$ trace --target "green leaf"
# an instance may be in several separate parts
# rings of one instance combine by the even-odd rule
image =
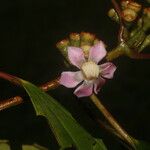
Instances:
[[[48,149],[44,147],[37,144],[32,144],[34,145],[22,145],[22,150],[48,150]],[[10,144],[8,140],[0,140],[0,150],[11,150],[11,148]],[[16,146],[16,148],[17,148],[17,147]]]
[[[33,145],[22,145],[22,150],[48,150],[48,149],[39,145],[35,144]]]
[[[5,140],[0,140],[0,150],[11,150],[9,145],[9,141]]]
[[[150,0],[147,0],[148,3],[150,3]]]
[[[138,150],[150,150],[150,144],[146,142],[142,141],[136,141],[135,144],[135,149]]]
[[[90,135],[87,131],[80,126],[68,111],[59,104],[56,100],[40,89],[34,85],[26,81],[20,79],[21,83],[26,90],[30,97],[34,107],[37,115],[41,115],[47,118],[49,124],[62,150],[63,149],[74,147],[78,150],[106,150],[106,148],[104,144],[101,139],[96,139]]]

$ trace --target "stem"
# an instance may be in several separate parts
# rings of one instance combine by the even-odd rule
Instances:
[[[10,108],[10,107],[18,105],[22,103],[23,103],[23,101],[22,97],[18,96],[14,96],[16,97],[13,97],[9,99],[5,100],[1,100],[0,103],[0,111],[6,109],[6,108]]]
[[[111,0],[114,6],[116,12],[117,12],[119,19],[120,27],[118,35],[118,38],[119,42],[124,42],[124,36],[123,38],[124,29],[124,25],[122,19],[122,13],[118,4],[116,1],[117,0]]]
[[[0,111],[11,107],[14,106],[18,105],[24,102],[22,97],[18,96],[16,96],[5,100],[1,100],[0,103]],[[46,83],[41,85],[42,86],[39,86],[42,90],[47,91],[51,89],[54,89],[59,86],[59,77]],[[20,85],[20,84],[17,77],[11,75],[3,72],[0,72],[0,78],[10,81],[10,82],[15,84]]]
[[[131,136],[129,135],[128,134],[119,124],[115,119],[105,107],[97,97],[97,96],[93,94],[90,98],[91,98],[92,101],[104,116],[106,119],[113,127],[121,136],[126,142],[134,147],[134,142]]]
[[[125,54],[125,50],[124,52],[123,47],[119,46],[117,48],[109,52],[108,52],[106,57],[107,61],[110,61],[119,57],[120,56],[124,55]]]
[[[150,59],[150,54],[144,54],[136,52],[132,52],[131,55],[129,55],[130,58],[135,59]]]
[[[84,110],[92,120],[97,122],[100,128],[104,129],[110,133],[114,136],[117,136],[119,139],[123,140],[121,135],[117,133],[115,129],[107,123],[101,120],[100,119],[92,110],[91,112],[91,109],[86,105],[81,102],[81,105],[83,105]]]
[[[0,72],[0,78],[4,79],[11,82],[12,83],[18,85],[20,85],[18,78],[9,74],[2,72]]]
[[[43,90],[46,91],[57,88],[60,84],[59,85],[59,81],[60,77],[59,77],[55,79],[45,83],[46,84],[43,84],[39,87]]]

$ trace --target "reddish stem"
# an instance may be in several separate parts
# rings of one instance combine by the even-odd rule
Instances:
[[[59,82],[60,77],[59,77],[55,79],[46,83],[41,85],[40,88],[45,91],[47,91],[51,89],[55,89],[56,88],[60,85]]]
[[[118,34],[118,38],[119,42],[124,42],[123,34],[124,30],[124,25],[122,19],[122,13],[120,8],[117,2],[115,1],[117,0],[111,0],[114,6],[115,10],[117,13],[119,18],[120,26],[119,33]]]
[[[8,108],[12,107],[13,106],[23,103],[23,101],[22,97],[18,96],[16,96],[9,99],[3,100],[0,101],[0,111],[5,109]]]
[[[150,54],[143,54],[135,52],[134,53],[133,52],[131,56],[130,54],[130,58],[137,59],[150,59]]]
[[[20,85],[20,83],[17,77],[11,75],[3,72],[0,72],[0,78],[7,80],[14,84],[19,85]]]
[[[16,96],[9,99],[3,100],[0,101],[0,111],[5,109],[8,108],[9,108],[16,105],[23,103],[23,98],[19,96]],[[51,89],[53,89],[59,86],[59,78],[57,78],[44,84],[40,86],[39,86],[42,90],[47,91]],[[11,75],[3,72],[0,72],[0,78],[10,81],[10,82],[15,84],[20,85],[20,83],[17,77]]]

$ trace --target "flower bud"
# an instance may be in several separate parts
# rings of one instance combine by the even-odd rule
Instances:
[[[87,45],[82,45],[81,47],[84,53],[85,58],[88,58],[89,54],[89,49],[90,51],[91,46]]]
[[[100,40],[96,38],[94,41],[94,45],[98,44],[100,41]]]
[[[119,22],[119,18],[117,13],[113,8],[108,11],[108,16],[113,20],[117,22]]]
[[[81,38],[81,46],[84,45],[93,45],[94,39],[95,39],[95,35],[91,34],[87,32],[81,32],[80,36]]]
[[[141,5],[135,2],[130,2],[127,4],[127,8],[131,9],[136,12],[138,13],[141,9],[143,7]]]
[[[80,34],[76,33],[72,33],[69,35],[70,41],[70,45],[78,47],[80,46]]]
[[[123,19],[128,22],[132,22],[133,21],[137,18],[137,14],[134,10],[128,8],[124,10],[123,9],[122,15]]]
[[[61,53],[66,59],[70,64],[68,57],[68,51],[67,51],[69,46],[72,46],[81,48],[83,51],[86,59],[87,58],[88,58],[90,48],[94,45],[98,43],[99,41],[96,37],[95,39],[95,35],[87,32],[83,32],[79,33],[71,33],[69,36],[69,40],[67,39],[61,41],[56,44],[56,46],[59,50]]]
[[[69,57],[66,55],[68,55],[67,52],[67,48],[69,44],[69,40],[65,40],[67,39],[63,40],[57,43],[56,46],[65,58]]]
[[[69,40],[65,39],[61,41],[56,44],[56,47],[61,50],[64,50],[69,44]]]
[[[126,9],[128,4],[129,4],[130,0],[122,0],[121,3],[122,9]]]

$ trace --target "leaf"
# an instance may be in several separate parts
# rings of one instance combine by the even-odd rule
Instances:
[[[147,0],[148,3],[150,3],[150,0]]]
[[[95,145],[93,145],[93,150],[100,150],[100,146],[101,147],[105,150],[106,148],[102,140],[98,139],[95,139],[96,141]]]
[[[48,150],[48,149],[44,147],[37,144],[32,144],[34,145],[22,145],[22,150]],[[0,150],[11,150],[11,148],[10,144],[8,140],[0,140]],[[15,148],[16,148],[16,147],[15,146]]]
[[[9,141],[5,140],[0,140],[0,150],[11,150],[9,145]]]
[[[84,129],[80,126],[68,111],[59,104],[56,100],[40,89],[34,85],[26,81],[20,79],[21,83],[26,90],[30,97],[34,107],[37,115],[41,115],[47,118],[49,124],[62,150],[63,149],[74,147],[78,150],[106,150],[106,148],[102,140],[94,138]]]
[[[22,150],[49,150],[47,148],[40,146],[36,144],[32,145],[22,145]]]
[[[135,144],[135,149],[138,150],[150,150],[150,144],[146,142],[142,141],[136,141]]]

